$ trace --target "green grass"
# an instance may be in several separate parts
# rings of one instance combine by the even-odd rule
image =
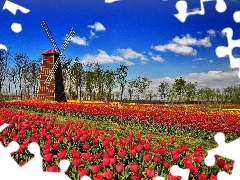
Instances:
[[[118,137],[126,137],[128,133],[128,132],[132,131],[136,134],[140,133],[145,138],[151,135],[153,138],[152,144],[155,146],[159,146],[159,141],[162,140],[169,141],[167,140],[171,137],[175,137],[175,141],[174,146],[177,147],[183,145],[188,145],[190,150],[191,151],[192,151],[198,146],[203,146],[206,154],[206,151],[213,148],[218,146],[217,145],[213,138],[213,140],[206,140],[194,138],[187,135],[180,135],[176,134],[170,135],[165,133],[155,132],[150,132],[138,126],[133,127],[120,125],[116,123],[108,122],[102,122],[84,119],[82,119],[75,117],[67,117],[65,116],[48,113],[38,113],[34,111],[25,110],[21,110],[14,108],[9,108],[15,111],[20,111],[27,112],[31,114],[34,114],[47,116],[51,117],[55,116],[57,122],[66,123],[67,121],[72,120],[76,122],[79,122],[85,125],[87,125],[91,128],[93,127],[97,127],[106,131],[113,130],[115,131],[115,135]]]

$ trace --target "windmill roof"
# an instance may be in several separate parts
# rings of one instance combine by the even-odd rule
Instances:
[[[53,49],[50,49],[42,53],[42,55],[51,54],[58,54],[59,56],[59,53]]]

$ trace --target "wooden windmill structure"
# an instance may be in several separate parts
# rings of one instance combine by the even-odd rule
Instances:
[[[54,48],[46,51],[42,53],[43,56],[42,65],[40,77],[40,82],[39,89],[37,97],[37,99],[42,100],[51,100],[61,102],[67,102],[64,88],[62,70],[61,63],[62,59],[61,59],[63,52],[69,43],[71,38],[73,37],[75,33],[72,27],[71,31],[62,46],[60,51],[57,45],[45,21],[41,24],[41,25],[44,30],[46,33],[50,41]],[[67,65],[67,71],[70,76],[71,80],[75,81],[74,77],[71,74],[69,67]]]

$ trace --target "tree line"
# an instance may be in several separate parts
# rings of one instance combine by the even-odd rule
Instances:
[[[108,67],[105,67],[97,62],[84,64],[80,62],[78,58],[68,58],[67,61],[62,62],[62,67],[65,90],[68,99],[91,100],[96,100],[121,101],[125,100],[132,101],[141,101],[143,100],[173,103],[204,103],[208,102],[221,103],[240,103],[240,86],[235,86],[227,87],[222,90],[208,87],[200,88],[197,87],[197,82],[188,82],[182,77],[176,78],[172,84],[164,81],[160,82],[155,90],[149,88],[152,82],[149,78],[138,76],[137,78],[129,80],[127,77],[128,73],[128,67],[124,65],[119,65],[119,67],[114,70]],[[31,60],[25,53],[18,53],[13,56],[10,55],[9,51],[0,50],[0,94],[15,97],[24,98],[29,97],[36,98],[39,86],[42,58]],[[70,73],[69,75],[67,67],[70,67]],[[71,81],[72,77],[74,77],[75,81]]]

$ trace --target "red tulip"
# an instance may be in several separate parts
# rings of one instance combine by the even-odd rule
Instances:
[[[217,180],[217,176],[216,176],[212,174],[211,173],[210,180]]]
[[[93,162],[95,158],[94,155],[91,155],[88,160],[89,162]]]
[[[112,148],[108,148],[107,150],[107,154],[108,153],[110,157],[114,157],[115,155],[115,150]]]
[[[43,156],[43,157],[46,162],[51,162],[52,160],[52,154],[50,153]]]
[[[110,164],[114,164],[112,165],[116,164],[117,160],[116,157],[112,157],[111,159],[110,157]]]
[[[22,161],[18,164],[21,166],[25,165],[27,162],[28,161]]]
[[[171,144],[175,143],[174,142],[174,138],[172,137],[173,138],[169,138],[170,145]]]
[[[152,141],[152,136],[148,136],[148,140],[149,142]]]
[[[87,151],[88,149],[89,151],[90,145],[88,143],[84,143],[83,145],[83,149]]]
[[[159,142],[162,147],[165,145],[165,141],[163,140],[162,140]]]
[[[174,176],[170,174],[168,174],[168,180],[181,180],[183,178],[180,176]]]
[[[137,139],[140,140],[142,136],[141,134],[136,134]]]
[[[145,145],[144,143],[144,148],[146,151],[150,151],[151,149],[151,144],[147,143]]]
[[[180,155],[176,153],[176,154],[173,155],[173,159],[174,161],[178,161],[180,157]]]
[[[135,149],[130,149],[129,152],[132,156],[135,156],[137,152],[136,151]]]
[[[198,180],[207,180],[207,175],[203,174],[199,174],[198,176]]]
[[[109,166],[110,162],[110,158],[104,158],[103,161],[102,165],[103,163],[103,166]]]
[[[97,174],[100,170],[100,166],[96,164],[97,165],[92,165],[91,169],[93,173],[93,174]]]
[[[152,155],[150,154],[144,154],[144,157],[143,157],[146,162],[147,162],[151,161],[152,157]]]
[[[202,156],[198,156],[195,158],[197,163],[201,164],[204,160],[204,157]]]
[[[135,174],[132,176],[132,180],[141,180],[141,175],[139,174]]]
[[[124,165],[122,164],[116,164],[116,170],[119,174],[120,173],[123,171],[124,167]]]
[[[123,159],[125,156],[127,152],[126,150],[119,150],[118,155],[119,157]]]
[[[99,142],[98,138],[94,138],[93,141],[94,144],[98,144]]]
[[[93,179],[94,180],[104,180],[104,177],[101,175],[96,175],[98,176],[94,176]]]
[[[77,167],[79,167],[81,164],[81,159],[77,158],[73,158],[72,161],[73,165]]]
[[[148,178],[153,178],[155,175],[155,170],[153,169],[147,169],[146,172]]]
[[[95,154],[95,158],[98,159],[102,158],[101,157],[101,154]]]
[[[139,144],[139,146],[138,144],[136,148],[137,152],[141,152],[143,148],[143,146]]]
[[[76,150],[73,154],[72,154],[74,158],[80,158],[81,157],[81,153],[80,152]]]
[[[81,177],[87,175],[88,175],[88,170],[86,169],[81,169],[78,171],[78,175]]]
[[[113,179],[113,171],[112,170],[108,170],[104,172],[106,179],[109,180]]]
[[[49,166],[48,165],[46,169],[47,171],[48,172],[58,172],[59,171],[57,166],[53,165]]]
[[[64,159],[66,157],[67,153],[67,151],[66,150],[62,150],[58,152],[57,155],[60,159]]]
[[[230,165],[229,164],[225,164],[224,166],[224,170],[227,171],[231,170],[230,169]]]
[[[60,144],[58,143],[54,143],[52,146],[54,150],[59,150],[60,146]]]
[[[131,163],[130,168],[131,172],[136,173],[138,172],[138,164],[136,163],[132,164]]]
[[[84,160],[88,160],[90,158],[91,154],[88,152],[84,153],[82,153],[82,155],[84,159]]]
[[[156,164],[159,164],[161,160],[162,159],[158,156],[154,156],[154,158],[153,159]]]
[[[167,168],[168,168],[172,165],[171,164],[169,161],[165,161],[164,163],[164,167]]]
[[[225,164],[225,160],[221,159],[218,159],[216,163],[217,164],[219,168],[223,168]]]

